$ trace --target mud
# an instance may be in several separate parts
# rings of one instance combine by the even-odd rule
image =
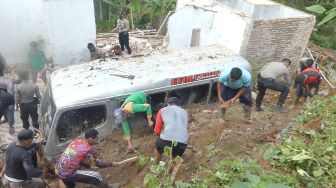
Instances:
[[[193,149],[188,148],[183,156],[184,161],[176,178],[178,180],[190,180],[192,174],[198,172],[201,166],[211,168],[215,166],[215,164],[224,159],[229,160],[233,158],[248,156],[259,161],[263,168],[270,169],[267,162],[262,159],[262,150],[268,144],[276,144],[276,137],[280,130],[286,127],[291,120],[298,114],[303,107],[302,103],[294,108],[285,107],[289,110],[289,114],[283,114],[272,111],[273,106],[276,104],[278,96],[277,92],[268,92],[264,106],[265,112],[257,112],[253,110],[252,115],[252,123],[246,122],[243,117],[243,108],[239,103],[235,104],[226,114],[226,120],[224,123],[218,112],[218,103],[207,104],[203,103],[188,105],[184,107],[189,113],[189,125],[190,139],[189,144]],[[152,130],[144,126],[141,132],[134,132],[133,137],[134,144],[138,146],[137,153],[127,153],[127,145],[123,138],[123,133],[121,129],[114,131],[112,135],[101,143],[97,149],[102,155],[105,160],[119,161],[142,154],[146,156],[155,156],[154,149],[154,144],[156,140]],[[122,187],[144,187],[143,182],[144,177],[148,172],[148,166],[141,166],[136,162],[126,165],[102,169],[92,169],[101,172],[105,181],[112,183],[117,182],[121,183]],[[48,179],[52,187],[58,187],[57,179]],[[289,104],[293,103],[293,95],[290,95],[285,103]],[[78,188],[88,188],[88,185],[78,184]],[[144,122],[134,122],[140,124]]]
[[[196,172],[200,166],[212,167],[221,160],[239,156],[248,156],[258,159],[263,163],[260,152],[255,151],[256,146],[262,146],[269,143],[274,143],[276,135],[279,131],[287,126],[289,121],[298,113],[303,106],[302,104],[295,108],[290,110],[289,114],[281,114],[270,110],[275,101],[268,99],[265,101],[272,101],[272,104],[265,104],[265,112],[257,112],[253,111],[252,115],[253,123],[246,123],[243,117],[243,110],[241,105],[237,103],[234,107],[227,112],[227,119],[224,124],[218,112],[218,107],[217,103],[211,104],[193,104],[185,107],[189,113],[189,122],[190,138],[189,145],[195,149],[187,149],[184,156],[184,162],[178,175],[176,180],[190,180],[191,175]],[[104,159],[118,161],[138,155],[140,153],[146,156],[155,156],[154,149],[154,145],[156,138],[148,128],[145,133],[140,135],[133,135],[134,144],[138,146],[138,153],[127,153],[126,149],[127,147],[126,143],[123,139],[123,134],[121,130],[117,131],[108,139],[102,143],[98,149],[102,154]],[[118,182],[122,184],[122,187],[143,187],[143,179],[148,171],[148,167],[142,167],[137,163],[133,163],[125,166],[108,168],[109,169],[98,169],[103,175],[108,182]],[[83,188],[88,186],[81,185]]]

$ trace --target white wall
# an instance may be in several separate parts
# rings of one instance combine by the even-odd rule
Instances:
[[[303,17],[308,16],[301,12],[296,10],[289,7],[287,7],[281,4],[266,0],[220,0],[221,3],[238,11],[240,11],[249,16],[254,18],[255,19],[265,19],[263,20],[272,19],[277,19],[295,17]]]
[[[177,0],[176,6],[176,10],[181,9],[179,8],[183,8],[188,5],[195,5],[203,7],[204,6],[212,6],[216,3],[215,0]]]
[[[48,57],[53,57],[55,63],[64,65],[75,63],[81,60],[89,60],[89,53],[86,47],[87,43],[95,41],[96,33],[95,26],[93,0],[33,0],[29,1],[25,0],[17,0],[13,1],[7,0],[0,0],[0,27],[1,31],[0,38],[0,52],[10,64],[26,62],[26,55],[31,41],[43,40],[43,47]]]
[[[245,31],[248,24],[245,19],[238,15],[234,13],[226,11],[221,11],[220,13],[209,11],[205,11],[201,9],[197,9],[185,7],[185,8],[178,10],[175,14],[171,16],[168,22],[168,28],[169,42],[168,49],[173,49],[186,48],[190,47],[192,32],[193,29],[197,28],[201,28],[200,39],[200,45],[220,44],[225,46],[234,52],[239,53],[245,36]]]
[[[40,37],[46,38],[46,35],[43,36],[41,35],[46,33],[43,26],[42,14],[42,1],[38,0],[31,1],[21,0],[12,1],[8,0],[0,0],[0,42],[0,52],[4,57],[9,64],[14,60],[19,62],[25,59],[26,49],[32,39],[36,39]]]

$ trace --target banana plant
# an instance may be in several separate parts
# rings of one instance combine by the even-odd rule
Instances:
[[[319,26],[320,26],[336,18],[336,7],[333,8],[327,11],[327,10],[324,6],[320,5],[314,5],[312,6],[306,7],[306,10],[310,11],[319,15],[325,15],[325,17],[316,25]]]

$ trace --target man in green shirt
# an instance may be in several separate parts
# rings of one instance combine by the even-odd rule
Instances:
[[[28,61],[32,71],[32,79],[33,83],[36,83],[38,73],[42,71],[47,63],[47,59],[45,54],[44,51],[43,51],[38,48],[38,44],[35,42],[31,42],[31,50],[28,55]]]
[[[151,127],[153,126],[153,121],[151,120],[152,116],[152,110],[150,104],[148,104],[147,96],[145,92],[135,92],[126,98],[126,99],[122,105],[121,108],[117,109],[114,113],[115,117],[115,123],[116,125],[121,123],[124,131],[125,137],[128,143],[128,150],[132,150],[135,148],[134,147],[131,140],[131,134],[129,125],[128,120],[134,113],[141,112],[146,112],[148,126]]]

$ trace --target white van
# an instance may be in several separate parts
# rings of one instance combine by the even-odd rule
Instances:
[[[214,96],[217,96],[216,87],[217,80],[221,70],[227,67],[239,67],[247,69],[251,72],[250,64],[243,58],[237,55],[231,51],[219,45],[214,45],[205,47],[197,47],[169,52],[165,54],[156,54],[146,57],[141,57],[118,60],[111,59],[107,61],[96,61],[70,66],[52,73],[48,86],[41,102],[41,119],[42,123],[41,128],[42,133],[46,141],[44,152],[49,162],[53,162],[64,150],[71,140],[71,139],[82,135],[86,129],[94,127],[99,131],[99,139],[103,139],[111,135],[114,121],[112,115],[114,110],[119,107],[127,96],[136,91],[144,91],[151,96],[153,111],[156,111],[155,106],[164,103],[168,96],[177,96],[184,104],[204,100],[210,101]]]

